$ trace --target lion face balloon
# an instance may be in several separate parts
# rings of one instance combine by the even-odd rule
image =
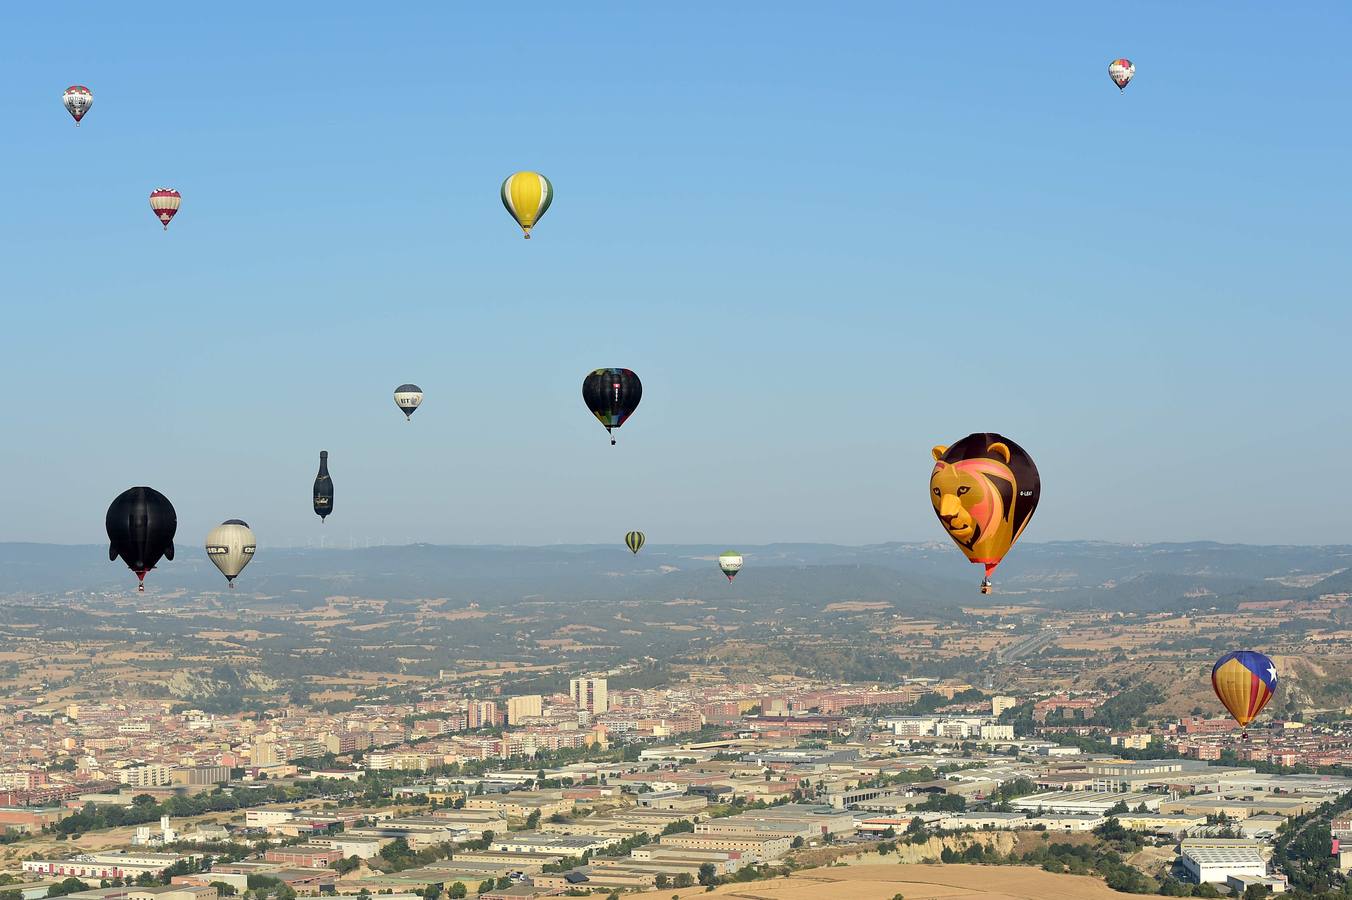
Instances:
[[[931,450],[935,463],[930,479],[930,491],[933,508],[945,530],[971,562],[986,565],[986,576],[982,584],[982,593],[990,593],[989,576],[1020,536],[1036,508],[1040,494],[1040,481],[1037,469],[1030,456],[1016,443],[996,433],[971,434],[952,446],[938,445]]]

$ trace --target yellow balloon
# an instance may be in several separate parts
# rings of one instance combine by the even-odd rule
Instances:
[[[544,176],[536,172],[524,171],[509,176],[503,183],[501,189],[501,198],[504,206],[522,229],[526,239],[530,239],[530,231],[551,205],[554,194],[551,182]]]

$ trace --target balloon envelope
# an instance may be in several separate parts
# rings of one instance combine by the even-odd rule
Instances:
[[[1135,66],[1129,59],[1119,58],[1110,63],[1108,69],[1110,77],[1120,90],[1124,90],[1135,75]]]
[[[585,404],[608,432],[623,425],[636,409],[642,397],[642,384],[638,376],[632,370],[620,368],[601,368],[593,371],[585,377],[582,392]]]
[[[181,205],[181,194],[176,190],[165,188],[157,188],[150,194],[150,206],[157,217],[162,223],[166,232],[170,220],[175,216]]]
[[[332,512],[334,495],[333,484],[328,469],[328,451],[321,451],[319,470],[313,486],[313,508],[315,513],[320,516],[322,521]]]
[[[734,551],[726,551],[719,556],[718,563],[721,570],[731,582],[743,566],[744,560],[741,554]]]
[[[645,536],[642,532],[636,531],[631,531],[626,534],[625,543],[632,553],[637,554],[644,544],[646,540]]]
[[[173,561],[174,555],[173,538],[176,532],[177,521],[175,508],[164,495],[149,487],[137,486],[123,492],[111,503],[106,515],[106,530],[110,541],[109,556],[110,562],[120,557],[137,576],[142,585],[146,573],[155,567],[162,557]]]
[[[531,230],[548,209],[552,202],[554,195],[552,185],[546,177],[538,173],[527,171],[512,174],[503,182],[500,192],[503,205],[523,230],[525,238],[529,239]]]
[[[1017,443],[997,433],[975,433],[950,446],[938,445],[931,450],[934,463],[929,482],[932,506],[943,528],[971,562],[985,565],[987,578],[1021,535],[1037,506],[1040,496],[1040,478],[1033,460]]]
[[[420,405],[423,399],[423,393],[420,387],[409,382],[396,388],[394,394],[396,405],[406,414],[406,419],[411,420],[411,415]]]
[[[230,519],[212,529],[206,537],[205,550],[211,560],[233,586],[233,581],[253,558],[256,548],[256,540],[253,532],[244,521],[237,519]]]
[[[1218,698],[1241,727],[1245,727],[1257,717],[1261,711],[1274,696],[1278,681],[1277,671],[1271,659],[1260,652],[1247,650],[1229,652],[1218,660],[1212,670],[1212,685]]]
[[[64,90],[62,99],[63,104],[73,118],[78,126],[81,120],[92,106],[92,93],[88,88],[82,85],[73,85]]]

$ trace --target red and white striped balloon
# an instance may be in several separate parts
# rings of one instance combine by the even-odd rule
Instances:
[[[82,85],[72,85],[65,89],[62,99],[63,104],[78,125],[92,105],[92,92],[86,87]]]
[[[179,191],[165,188],[157,188],[150,195],[150,206],[163,225],[166,231],[170,221],[178,211],[181,201],[181,195]]]

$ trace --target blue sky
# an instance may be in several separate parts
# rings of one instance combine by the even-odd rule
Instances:
[[[615,4],[577,4],[248,4],[31,5],[9,11],[0,77],[3,307],[0,364],[8,400],[0,452],[0,540],[102,542],[105,506],[128,485],[152,484],[175,501],[185,546],[227,517],[248,519],[263,543],[617,541],[632,527],[660,542],[881,541],[943,538],[925,499],[930,447],[978,430],[1002,431],[1028,448],[1043,471],[1043,503],[1025,538],[1352,543],[1352,486],[1339,465],[1352,436],[1346,400],[1349,310],[1346,42],[1352,6],[1329,3],[937,4]],[[646,385],[643,403],[612,449],[579,400],[584,373],[611,364],[636,369]],[[550,176],[558,198],[527,244],[499,205],[497,185],[519,168]],[[327,526],[309,510],[319,449],[329,449],[337,498]],[[151,188],[179,188],[184,207],[166,235],[147,207]],[[78,130],[59,104],[67,83],[89,84],[95,105]],[[405,380],[427,391],[425,406],[406,425],[390,395]],[[1122,54],[1138,63],[1137,80],[1119,97],[1105,66]]]

